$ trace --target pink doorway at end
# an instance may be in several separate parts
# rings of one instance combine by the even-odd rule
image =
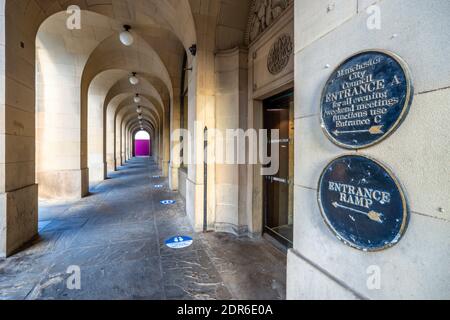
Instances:
[[[148,140],[136,140],[135,143],[136,156],[139,157],[150,156],[150,141]]]

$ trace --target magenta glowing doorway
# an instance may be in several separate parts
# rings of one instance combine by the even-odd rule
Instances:
[[[139,131],[135,136],[135,156],[138,157],[147,157],[151,155],[151,141],[150,136],[147,132],[143,131]]]

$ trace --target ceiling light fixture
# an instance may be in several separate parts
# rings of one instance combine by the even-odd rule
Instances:
[[[192,55],[192,56],[196,56],[197,52],[197,46],[198,45],[194,44],[189,48],[189,50]]]
[[[134,102],[138,104],[139,103],[141,102],[141,98],[139,94],[136,94],[135,98],[134,96]]]
[[[121,32],[119,37],[122,44],[126,46],[131,46],[134,42],[134,38],[132,34],[131,34],[129,30],[131,30],[131,26],[127,25],[123,25],[124,31]]]
[[[142,112],[142,107],[140,106],[138,106],[137,110],[136,110],[138,114],[141,114]]]
[[[134,72],[133,71],[132,76],[130,76],[129,80],[132,85],[137,85],[139,83],[139,79],[137,78],[137,74],[138,73]]]

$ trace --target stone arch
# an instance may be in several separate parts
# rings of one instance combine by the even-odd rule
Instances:
[[[131,47],[125,47],[118,42],[117,37],[111,37],[102,42],[91,55],[83,73],[82,82],[82,94],[81,98],[82,118],[81,125],[83,134],[85,125],[86,115],[84,110],[87,108],[86,103],[86,93],[85,83],[89,83],[94,75],[100,72],[113,68],[118,68],[126,70],[140,70],[138,76],[144,80],[148,80],[152,83],[164,88],[163,92],[169,92],[169,101],[166,102],[167,105],[172,100],[173,94],[172,79],[165,64],[155,50],[144,40],[138,35],[136,35],[136,45]],[[165,149],[169,150],[169,125],[166,121],[163,126],[164,134],[164,138],[161,142]],[[167,151],[160,164],[162,166],[169,161]],[[169,112],[166,108],[165,113],[168,119]],[[85,150],[82,150],[82,162],[83,156]]]
[[[0,255],[5,256],[9,255],[37,233],[37,214],[38,188],[36,182],[36,164],[35,145],[36,137],[35,100],[36,36],[39,28],[46,19],[56,13],[64,10],[63,1],[45,2],[31,0],[26,3],[8,0],[2,0],[0,6],[2,10],[1,29],[4,34],[4,42],[0,49],[0,60],[5,65],[0,70],[4,86],[1,90],[0,105],[5,106],[1,112],[5,122],[5,131],[1,135],[2,144],[0,154],[3,160],[1,164],[1,171],[5,173],[0,182],[1,186],[0,194],[6,204],[0,213],[2,221],[9,221],[7,226],[2,224],[0,235]],[[74,1],[75,4],[79,4],[81,8],[89,10],[89,6],[83,1]],[[99,6],[91,6],[91,11],[96,12]]]
[[[1,29],[5,43],[0,43],[0,60],[3,65],[0,71],[5,87],[1,88],[0,105],[6,107],[1,111],[5,120],[5,133],[1,134],[2,144],[0,154],[2,160],[1,171],[6,173],[0,182],[1,188],[0,193],[4,200],[6,209],[1,212],[1,221],[14,221],[14,225],[3,227],[0,236],[0,251],[2,255],[8,255],[37,233],[37,186],[35,182],[35,105],[34,101],[35,87],[35,39],[40,25],[50,16],[65,11],[67,2],[63,0],[43,1],[31,0],[26,3],[12,0],[0,0]],[[190,0],[144,1],[128,1],[124,4],[128,10],[123,9],[118,1],[105,0],[101,4],[78,0],[74,0],[71,4],[79,6],[82,10],[96,13],[112,19],[120,26],[126,22],[136,25],[135,29],[139,31],[140,27],[148,25],[147,21],[156,21],[158,25],[173,32],[183,45],[185,49],[196,42],[196,33],[194,20],[190,8]],[[81,108],[81,144],[79,169],[82,177],[79,181],[83,195],[87,190],[87,120],[87,99],[90,82],[107,66],[103,69],[89,74],[89,70],[85,70],[81,84],[81,97],[83,104]],[[150,57],[148,53],[140,52],[136,57],[142,60]],[[117,54],[110,58],[119,60],[121,55]],[[163,81],[170,80],[170,76],[165,76]],[[168,142],[168,129],[164,136]],[[137,15],[137,11],[145,13]],[[161,10],[154,10],[157,6]],[[131,62],[130,66],[135,67]]]
[[[153,140],[152,127],[147,124],[143,124],[143,130],[141,130],[141,128],[139,124],[133,124],[129,126],[130,138],[130,144],[132,144],[131,151],[129,155],[127,156],[130,158],[134,156],[135,156],[135,152],[133,142],[135,139],[136,134],[141,131],[144,131],[148,133],[150,137],[151,148],[150,151],[150,156],[153,160],[154,159],[153,148]]]
[[[116,163],[121,165],[125,162],[126,151],[124,148],[125,137],[124,136],[126,133],[125,127],[127,122],[133,119],[137,119],[137,115],[135,111],[135,105],[123,103],[123,106],[116,111],[115,121],[116,125],[115,135],[116,151],[115,158],[116,156]],[[154,119],[153,115],[151,112],[149,107],[143,106],[144,110],[143,115],[146,121],[149,121],[156,129],[156,131],[160,132],[158,124]],[[157,142],[159,147],[161,143],[161,134],[155,137],[155,142]],[[151,119],[151,122],[148,120]]]
[[[121,154],[121,142],[120,133],[122,128],[121,126],[121,122],[125,112],[130,113],[137,117],[136,109],[136,105],[133,101],[133,95],[127,95],[121,95],[121,99],[117,106],[113,108],[112,125],[114,125],[114,130],[111,130],[113,137],[109,136],[109,144],[113,143],[113,147],[114,153],[113,155],[114,159],[114,168],[117,169],[117,166],[123,163],[123,157]],[[143,109],[144,114],[148,115],[152,119],[154,127],[161,131],[162,123],[159,119],[159,115],[154,106],[150,102],[143,99],[142,103],[140,104]]]
[[[140,125],[138,121],[134,119],[131,119],[125,123],[125,134],[128,135],[127,142],[129,146],[127,150],[126,150],[128,159],[132,153],[133,145],[132,143],[134,135],[133,132],[133,128],[137,129],[139,132],[140,128]],[[147,126],[148,127],[153,128],[153,126],[148,120],[144,120],[142,125],[143,127]],[[152,145],[157,141],[154,137],[154,130],[152,129],[150,134],[152,143]],[[155,155],[153,151],[153,158],[155,158]]]
[[[104,117],[104,101],[112,86],[120,79],[127,75],[126,71],[118,69],[110,69],[97,74],[90,84],[88,92],[88,156],[89,178],[90,183],[97,183],[104,180],[107,176],[106,159],[106,154],[104,153],[106,140],[105,134],[106,130],[106,124]]]
[[[37,72],[36,91],[37,126],[36,147],[36,171],[40,197],[62,199],[79,198],[87,194],[90,180],[102,180],[101,162],[101,154],[92,153],[92,171],[90,172],[80,164],[81,146],[80,118],[82,111],[79,104],[81,91],[81,77],[85,64],[93,50],[106,38],[116,33],[110,19],[102,15],[88,11],[81,11],[80,16],[82,23],[81,30],[69,30],[66,26],[67,13],[63,12],[54,13],[42,22],[36,34],[36,68]],[[93,107],[90,119],[98,118],[97,122],[90,126],[94,131],[92,137],[97,137],[96,128],[101,128],[102,123]],[[94,106],[98,92],[90,96]],[[100,35],[93,32],[96,28],[104,30]],[[97,143],[95,139],[91,139],[91,144],[94,150]],[[107,78],[102,81],[107,82],[111,78]],[[101,90],[97,85],[96,91]],[[89,174],[94,176],[89,179]]]
[[[129,71],[125,71],[125,77],[116,82],[109,90],[104,101],[103,112],[103,120],[105,124],[103,128],[104,134],[103,133],[104,143],[103,157],[105,160],[105,172],[117,170],[115,152],[115,136],[114,132],[115,124],[115,115],[118,108],[124,102],[130,104],[134,103],[132,99],[136,93],[139,93],[142,99],[142,103],[146,103],[154,107],[155,117],[157,122],[161,122],[164,114],[165,103],[161,97],[161,91],[166,92],[168,98],[168,90],[164,91],[164,86],[159,90],[156,89],[154,85],[147,80],[148,75],[144,74],[140,74],[141,80],[138,86],[130,86],[129,79]]]

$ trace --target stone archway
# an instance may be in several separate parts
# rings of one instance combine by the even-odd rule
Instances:
[[[36,162],[35,153],[35,82],[35,39],[41,24],[54,14],[65,11],[65,1],[59,0],[44,2],[32,0],[25,4],[18,1],[0,0],[0,20],[2,36],[0,38],[0,77],[2,84],[0,98],[1,112],[5,122],[5,130],[0,134],[2,142],[0,146],[1,166],[0,196],[2,204],[0,215],[0,255],[5,256],[14,252],[22,245],[37,234],[37,207],[38,191],[35,172]],[[155,21],[166,30],[173,32],[185,48],[195,42],[196,32],[190,7],[189,1],[145,1],[125,2],[129,10],[114,10],[115,3],[107,0],[101,4],[87,5],[85,1],[78,0],[71,4],[79,6],[82,10],[102,14],[121,25],[127,22],[135,22],[136,36],[140,32],[145,33],[147,22],[143,17],[155,14],[154,6],[159,6],[158,17],[148,21]],[[99,72],[114,67],[105,65],[105,69],[94,72],[84,69],[81,85],[80,125],[81,129],[79,164],[76,169],[79,173],[78,185],[80,185],[81,195],[85,194],[88,186],[88,141],[87,137],[88,99],[90,84]],[[136,15],[130,14],[137,11],[144,12],[136,21]],[[165,127],[170,127],[170,117],[167,117]],[[143,55],[139,52],[135,57],[142,59]],[[169,142],[169,130],[164,138]],[[177,73],[177,69],[171,69],[170,73]]]

